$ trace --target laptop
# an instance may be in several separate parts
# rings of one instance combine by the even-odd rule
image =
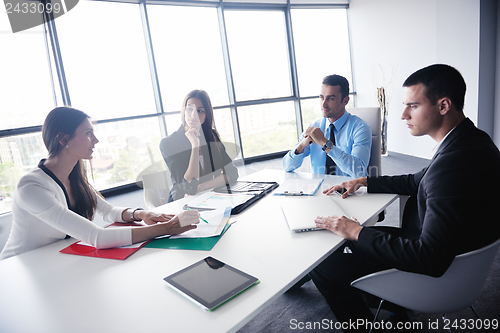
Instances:
[[[347,216],[340,206],[329,196],[324,195],[320,196],[284,197],[280,204],[287,223],[291,231],[296,233],[303,232],[322,230],[321,228],[317,228],[315,224],[315,219],[319,216],[323,216],[342,215]]]

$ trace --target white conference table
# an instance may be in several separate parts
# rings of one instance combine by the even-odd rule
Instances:
[[[0,262],[0,332],[35,332],[40,333],[75,332],[104,332],[108,333],[141,332],[236,332],[342,244],[343,240],[329,231],[294,233],[289,231],[279,204],[281,197],[270,194],[240,214],[232,216],[230,221],[236,220],[211,251],[173,250],[143,248],[124,261],[63,254],[58,252],[76,240],[72,239],[63,240]],[[261,282],[212,312],[205,311],[172,289],[164,282],[163,278],[207,256],[211,256],[259,278]],[[366,192],[343,200],[338,195],[334,198],[348,215],[356,217],[362,224],[377,217],[380,212],[397,199],[397,195],[387,194],[368,194]],[[320,190],[342,182],[347,178],[301,173],[286,173],[280,170],[263,170],[245,177],[244,180],[282,182],[287,178],[325,178]],[[162,211],[176,213],[193,198],[185,198],[161,207]]]

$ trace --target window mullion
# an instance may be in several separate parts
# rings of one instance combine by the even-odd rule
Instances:
[[[291,79],[292,91],[294,98],[296,98],[294,105],[295,105],[296,123],[297,131],[297,135],[299,138],[303,130],[303,125],[299,91],[298,78],[297,68],[295,56],[295,48],[294,44],[292,24],[291,13],[291,6],[289,2],[285,10],[285,14],[286,34],[288,43],[288,47],[290,68],[290,75]]]
[[[143,28],[144,38],[146,46],[149,66],[152,85],[155,101],[156,108],[159,115],[164,113],[162,100],[155,60],[148,17],[146,5],[146,0],[140,0],[139,6],[141,15],[141,20]],[[168,132],[166,124],[164,117],[159,117],[160,127],[160,132],[163,137],[167,136]]]
[[[228,42],[227,38],[223,4],[221,4],[217,9],[219,25],[219,29],[224,60],[224,64],[229,97],[230,107],[231,112],[235,144],[241,148],[242,144],[240,130],[238,115],[236,105],[236,101],[234,85],[230,59]],[[241,150],[241,155],[244,161],[243,151]]]
[[[63,102],[63,104],[67,106],[71,106],[71,102],[66,78],[64,68],[59,42],[57,35],[57,31],[55,21],[52,13],[45,13],[45,18],[44,16],[45,24],[48,29],[49,39],[50,39],[54,63],[58,77],[59,85]]]

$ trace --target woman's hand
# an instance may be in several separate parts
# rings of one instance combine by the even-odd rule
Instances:
[[[185,210],[171,218],[168,222],[164,223],[166,225],[168,232],[167,230],[166,234],[174,235],[182,233],[189,230],[197,228],[196,224],[198,224],[200,220],[200,215],[198,211],[194,210]]]
[[[200,134],[199,130],[193,127],[190,127],[186,132],[185,130],[185,135],[190,142],[193,148],[199,147],[200,145],[200,140],[199,138]]]
[[[367,186],[367,179],[366,177],[362,177],[356,179],[347,181],[342,183],[338,185],[335,185],[323,191],[324,194],[328,195],[334,192],[343,188],[345,188],[347,191],[343,193],[341,197],[344,199],[350,194],[353,193],[363,186]]]
[[[174,216],[173,214],[167,214],[159,213],[148,211],[141,211],[138,217],[140,217],[147,225],[151,225],[155,224],[159,222],[166,222],[171,220]],[[137,212],[136,215],[138,215]]]
[[[163,214],[146,211],[141,211],[139,216],[136,212],[136,216],[141,218],[145,222],[150,226],[135,227],[131,228],[132,237],[132,243],[143,242],[159,236],[168,235],[176,235],[197,228],[196,224],[199,223],[199,213],[195,209],[190,211],[184,211],[174,216],[170,214]]]
[[[169,214],[159,213],[148,211],[140,211],[140,214],[135,213],[148,225],[151,225],[159,223],[168,222],[178,222],[181,226],[185,226],[199,223],[200,215],[198,211],[194,210],[187,211],[183,211],[177,215]]]
[[[315,219],[316,227],[325,229],[329,230],[343,238],[349,240],[358,241],[358,236],[362,228],[363,228],[355,218],[349,219],[344,216],[326,216],[322,217],[318,217]]]
[[[182,212],[176,215],[172,218],[172,221],[179,221],[180,225],[183,226],[194,224],[198,224],[200,220],[200,215],[198,211],[196,210],[183,210]]]

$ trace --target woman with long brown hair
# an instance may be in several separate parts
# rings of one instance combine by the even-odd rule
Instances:
[[[181,119],[182,123],[178,130],[162,140],[160,144],[160,149],[171,174],[173,186],[170,192],[169,202],[209,189],[231,183],[236,181],[238,177],[238,172],[221,141],[215,125],[213,108],[208,94],[202,90],[193,90],[185,96],[181,112]]]
[[[174,235],[196,228],[195,224],[199,222],[199,213],[195,211],[184,211],[175,216],[150,212],[144,210],[113,206],[105,201],[87,180],[86,173],[82,160],[91,160],[94,147],[99,141],[94,134],[93,126],[88,115],[81,111],[67,107],[58,107],[51,111],[46,118],[42,128],[42,136],[49,155],[47,159],[42,159],[36,168],[21,178],[14,194],[12,210],[13,216],[12,228],[7,242],[0,256],[0,260],[32,250],[64,238],[68,235],[81,240],[98,248],[107,248],[121,246],[148,240],[163,235]],[[119,222],[144,221],[148,226],[104,229],[91,222],[96,212],[100,214],[106,222]]]

